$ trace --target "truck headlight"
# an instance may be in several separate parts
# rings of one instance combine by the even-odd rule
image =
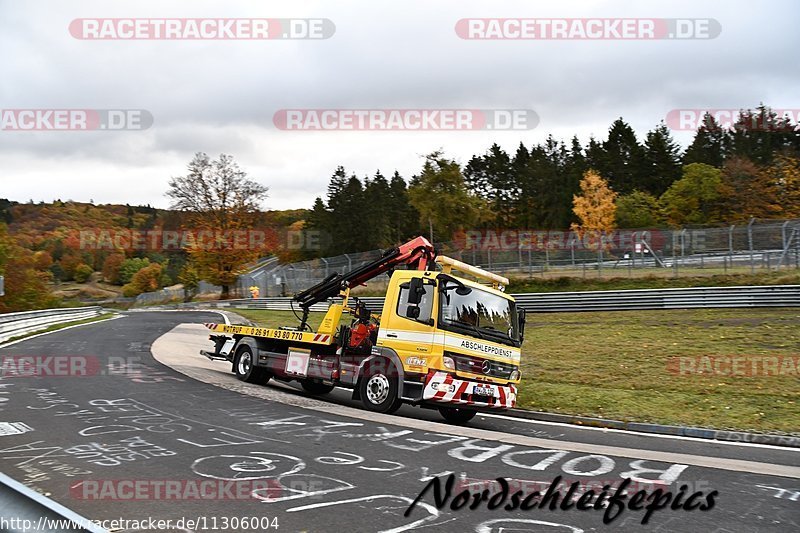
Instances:
[[[452,357],[447,356],[443,356],[443,361],[444,367],[453,370],[455,370],[456,367],[455,362]]]
[[[521,375],[519,370],[513,370],[509,377],[510,380],[515,381],[520,379]]]

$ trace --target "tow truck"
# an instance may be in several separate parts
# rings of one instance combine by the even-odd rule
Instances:
[[[437,256],[433,245],[422,236],[386,251],[376,260],[342,275],[337,272],[294,296],[291,304],[300,307],[299,325],[274,328],[221,324],[204,324],[213,333],[214,351],[200,351],[208,359],[228,361],[238,380],[265,385],[269,380],[298,381],[304,390],[313,395],[327,394],[337,387],[353,390],[352,397],[372,412],[394,413],[403,403],[437,409],[448,422],[460,424],[470,421],[480,410],[507,410],[516,406],[525,318],[524,310],[517,310],[513,297],[503,291],[509,279],[446,256]],[[374,313],[350,291],[385,273],[390,277],[381,314]],[[309,326],[311,307],[329,301],[329,306],[316,331]]]

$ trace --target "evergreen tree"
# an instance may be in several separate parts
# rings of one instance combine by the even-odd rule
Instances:
[[[720,168],[728,154],[730,143],[730,135],[728,131],[721,128],[712,115],[705,113],[703,122],[697,131],[692,143],[687,149],[683,156],[683,165],[695,163],[700,163]]]
[[[646,191],[656,196],[663,194],[673,182],[680,178],[681,171],[680,158],[680,149],[671,136],[666,124],[662,123],[654,129],[648,132],[644,147],[644,174],[641,178],[640,183],[641,190]]]
[[[419,225],[420,215],[416,208],[412,205],[408,193],[408,187],[406,182],[396,170],[389,184],[390,192],[390,201],[387,209],[390,219],[390,242],[394,244],[399,244],[419,234],[421,230]]]
[[[620,118],[613,122],[609,130],[608,139],[602,144],[603,150],[602,157],[595,169],[608,180],[610,187],[615,191],[622,194],[628,193],[641,186],[639,182],[644,173],[644,149],[637,140],[634,129]]]
[[[779,116],[770,108],[762,104],[755,110],[742,110],[734,126],[731,136],[731,151],[733,155],[746,158],[758,164],[765,165],[772,164],[775,154],[797,154],[800,147],[800,131],[787,119]]]
[[[515,174],[511,159],[505,151],[495,143],[490,148],[488,152],[481,157],[474,156],[464,169],[464,180],[471,191],[488,200],[494,215],[494,222],[497,227],[510,227],[514,218],[514,213],[520,192],[519,184]]]
[[[536,199],[538,193],[533,176],[531,160],[532,160],[532,154],[521,142],[511,162],[512,172],[518,188],[518,194],[516,204],[514,210],[514,223],[518,228],[525,229],[529,229],[533,228],[535,223]]]
[[[365,225],[369,229],[363,235],[366,249],[386,248],[394,244],[391,235],[392,231],[391,224],[391,215],[388,209],[391,199],[391,191],[389,183],[379,170],[373,179],[365,179],[363,213]]]

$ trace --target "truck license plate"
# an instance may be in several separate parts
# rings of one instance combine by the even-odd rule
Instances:
[[[473,389],[473,394],[480,396],[494,396],[494,387],[486,385],[475,385]]]

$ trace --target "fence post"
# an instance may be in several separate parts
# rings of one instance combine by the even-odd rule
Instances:
[[[678,270],[677,251],[677,247],[678,235],[677,231],[673,230],[672,233],[672,245],[673,265],[674,277],[678,278]]]
[[[601,244],[598,249],[598,277],[602,278],[603,262],[603,255],[602,242],[601,240]]]
[[[327,259],[325,258],[321,258],[325,265],[325,276],[323,277],[327,278],[329,274],[329,263]]]
[[[750,260],[751,274],[755,274],[754,255],[753,250],[753,246],[752,225],[756,218],[752,217],[749,222],[747,227],[748,235],[748,244],[750,255]]]
[[[532,278],[532,247],[528,247],[528,262],[529,278]]]
[[[783,263],[783,259],[786,254],[785,251],[787,250],[788,246],[786,232],[789,222],[788,220],[783,223],[781,228],[782,244],[782,248],[783,252],[781,256],[781,260],[777,266],[776,270],[779,270]]]
[[[732,260],[733,256],[733,240],[735,225],[731,225],[729,229],[729,254],[730,264],[731,268],[733,268],[733,264]]]

